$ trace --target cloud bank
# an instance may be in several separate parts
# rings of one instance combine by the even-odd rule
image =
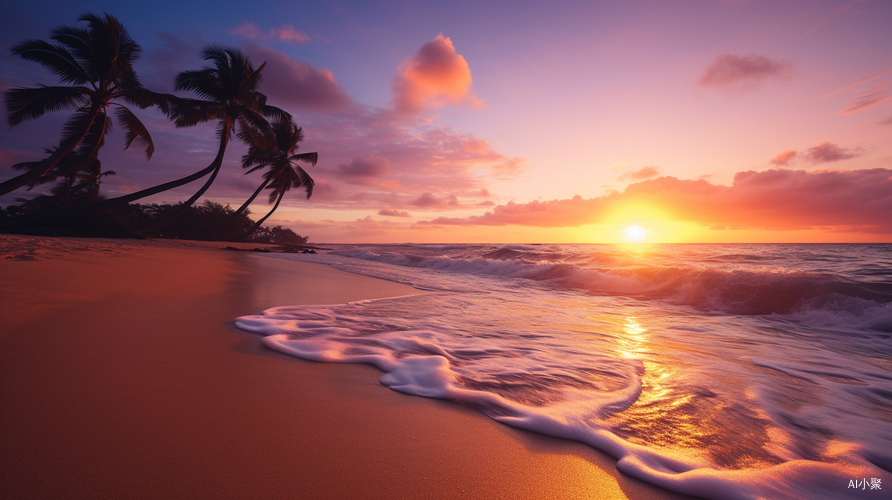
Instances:
[[[442,217],[418,224],[439,225],[485,225],[494,226],[515,225],[545,227],[571,227],[600,222],[603,215],[621,207],[640,204],[658,207],[671,215],[673,219],[708,226],[780,230],[830,228],[838,231],[892,233],[892,169],[812,172],[780,169],[760,172],[748,171],[736,173],[732,186],[714,185],[704,180],[682,180],[672,177],[662,177],[629,185],[624,192],[588,199],[577,196],[570,199],[503,204],[482,215],[463,218]]]

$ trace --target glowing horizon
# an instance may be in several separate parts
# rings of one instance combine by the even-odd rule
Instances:
[[[293,114],[305,133],[300,152],[318,151],[320,163],[309,171],[317,183],[311,200],[291,192],[268,223],[285,225],[316,242],[624,242],[623,228],[638,223],[649,242],[892,242],[892,69],[883,48],[892,43],[885,21],[892,18],[892,4],[874,1],[733,1],[628,4],[616,1],[549,9],[534,3],[511,4],[512,29],[490,21],[504,16],[507,5],[476,6],[474,19],[462,14],[472,5],[427,5],[408,10],[389,4],[373,9],[358,2],[297,8],[287,2],[265,0],[262,9],[237,7],[209,16],[202,6],[161,2],[158,12],[177,7],[182,17],[147,15],[123,4],[114,12],[144,49],[135,69],[147,88],[170,93],[176,73],[205,66],[199,49],[213,43],[240,48],[256,63],[267,62],[261,89],[273,104]],[[121,133],[113,132],[100,156],[103,167],[118,174],[103,179],[102,190],[108,197],[128,193],[199,170],[209,163],[217,146],[213,124],[178,130],[156,111],[137,110],[156,142],[156,154],[148,164],[135,149],[121,152]],[[48,39],[52,27],[74,24],[84,11],[102,12],[105,4],[89,0],[71,4],[10,6],[3,22],[0,87],[60,84],[39,65],[10,56],[9,46],[27,38]],[[59,111],[17,126],[0,135],[0,182],[14,175],[11,164],[39,159],[44,148],[53,146],[68,113]],[[260,182],[259,173],[243,177],[239,162],[246,146],[232,141],[219,178],[204,198],[239,206]],[[175,202],[188,198],[199,186],[188,185],[141,202]],[[0,196],[0,207],[45,188]],[[268,210],[262,195],[252,207],[255,214]]]

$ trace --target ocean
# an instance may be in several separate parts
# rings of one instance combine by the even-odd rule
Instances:
[[[271,257],[328,264],[340,270],[411,284],[429,294],[319,306],[282,306],[236,320],[238,328],[262,334],[266,346],[307,360],[373,364],[385,372],[379,382],[402,393],[461,402],[504,424],[584,443],[616,457],[619,471],[670,490],[715,499],[889,498],[892,477],[892,244],[690,244],[644,245],[396,244],[392,245],[330,245],[319,254],[276,254]]]

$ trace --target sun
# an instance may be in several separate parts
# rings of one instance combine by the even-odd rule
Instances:
[[[623,228],[622,233],[624,242],[639,243],[647,241],[648,237],[648,231],[644,228],[636,224],[632,224]]]

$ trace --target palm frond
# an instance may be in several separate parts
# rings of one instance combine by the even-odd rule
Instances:
[[[258,93],[260,83],[262,79],[262,75],[266,65],[266,62],[263,62],[256,70],[252,72],[245,82],[246,84],[244,91],[255,93]],[[263,103],[265,105],[265,98]]]
[[[42,163],[42,161],[33,161],[29,162],[23,162],[17,163],[12,165],[11,168],[15,170],[30,170],[36,167]]]
[[[276,148],[276,137],[270,123],[260,114],[246,108],[239,109],[240,124],[245,123],[249,126],[241,128],[253,129],[245,139],[247,144],[255,144],[268,149]]]
[[[147,129],[137,117],[127,108],[119,104],[115,113],[117,118],[123,126],[125,131],[125,150],[129,148],[133,141],[136,140],[145,148],[147,160],[151,158],[154,151],[154,147],[152,139]]]
[[[269,105],[265,105],[260,109],[260,113],[267,118],[271,118],[275,120],[290,120],[293,116],[280,108],[273,106]]]
[[[279,156],[273,151],[264,150],[260,148],[250,147],[248,154],[242,156],[242,167],[250,170],[246,174],[275,163]]]
[[[89,77],[91,81],[99,80],[99,76],[96,72],[94,61],[97,58],[91,43],[94,36],[90,29],[77,27],[62,26],[55,29],[51,32],[51,38],[63,45]]]
[[[72,110],[89,104],[89,94],[90,90],[84,87],[51,87],[42,85],[36,88],[15,88],[5,92],[4,98],[8,113],[7,119],[10,126],[15,126],[27,120],[35,119],[46,113],[64,110]]]
[[[74,112],[65,123],[62,130],[62,137],[60,141],[60,149],[67,149],[72,142],[79,143],[90,130],[95,119],[98,115],[98,109],[95,113],[91,113],[91,108],[87,106],[83,106]]]
[[[307,199],[311,197],[315,183],[308,173],[297,165],[294,169],[296,175],[297,181],[293,183],[293,187],[297,188],[304,187],[306,191]]]
[[[28,61],[35,62],[43,66],[60,78],[63,83],[70,83],[81,85],[88,83],[91,79],[88,73],[64,47],[50,44],[44,40],[31,40],[22,41],[11,48],[12,53]]]
[[[204,99],[220,102],[226,102],[227,96],[218,79],[209,68],[202,70],[189,70],[179,73],[175,79],[175,90],[182,91],[190,91]]]
[[[318,152],[311,152],[309,153],[302,153],[293,155],[289,157],[289,160],[294,161],[299,161],[310,164],[315,166],[318,160]]]
[[[169,115],[171,104],[178,97],[168,94],[161,94],[145,89],[139,88],[137,89],[127,90],[120,92],[120,99],[129,104],[134,105],[141,109],[145,109],[152,106],[157,106],[165,115]]]

